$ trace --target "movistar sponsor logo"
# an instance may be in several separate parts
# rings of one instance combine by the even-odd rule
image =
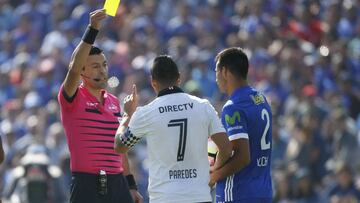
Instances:
[[[232,116],[229,116],[227,113],[225,116],[225,120],[228,125],[232,125],[235,124],[236,119],[239,123],[240,121],[240,115],[238,111],[237,111],[235,112],[234,112]]]
[[[243,128],[243,126],[233,126],[235,127],[230,127],[226,130],[229,132],[235,130],[239,130]]]

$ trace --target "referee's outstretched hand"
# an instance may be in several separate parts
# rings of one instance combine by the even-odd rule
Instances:
[[[105,9],[100,9],[96,10],[90,13],[90,26],[95,29],[99,30],[101,26],[101,21],[103,21],[107,16],[105,12]]]
[[[135,111],[137,107],[138,103],[138,98],[136,85],[134,84],[132,89],[132,93],[124,98],[124,112],[131,117],[132,115]]]

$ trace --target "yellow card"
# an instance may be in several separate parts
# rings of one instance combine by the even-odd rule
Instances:
[[[118,8],[120,4],[120,0],[106,0],[104,6],[104,7],[106,14],[107,14],[114,17],[116,14]]]

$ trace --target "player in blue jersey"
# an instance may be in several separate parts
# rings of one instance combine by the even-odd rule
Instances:
[[[220,52],[216,57],[216,80],[220,90],[225,93],[230,97],[223,108],[222,115],[222,122],[226,130],[232,145],[234,153],[231,159],[221,168],[212,172],[211,175],[210,186],[216,182],[216,201],[219,203],[225,202],[242,203],[267,203],[272,201],[272,186],[270,172],[270,166],[272,131],[272,116],[271,109],[264,95],[248,85],[247,81],[248,65],[248,59],[245,53],[239,48],[229,48]]]

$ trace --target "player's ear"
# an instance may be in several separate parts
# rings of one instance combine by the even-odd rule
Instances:
[[[223,66],[220,71],[221,71],[221,74],[224,79],[227,79],[228,77],[228,70],[224,67],[226,66]]]
[[[176,82],[176,85],[179,86],[180,86],[181,81],[180,77],[179,77]]]
[[[158,88],[158,86],[157,81],[152,79],[151,77],[151,85],[156,92]]]

